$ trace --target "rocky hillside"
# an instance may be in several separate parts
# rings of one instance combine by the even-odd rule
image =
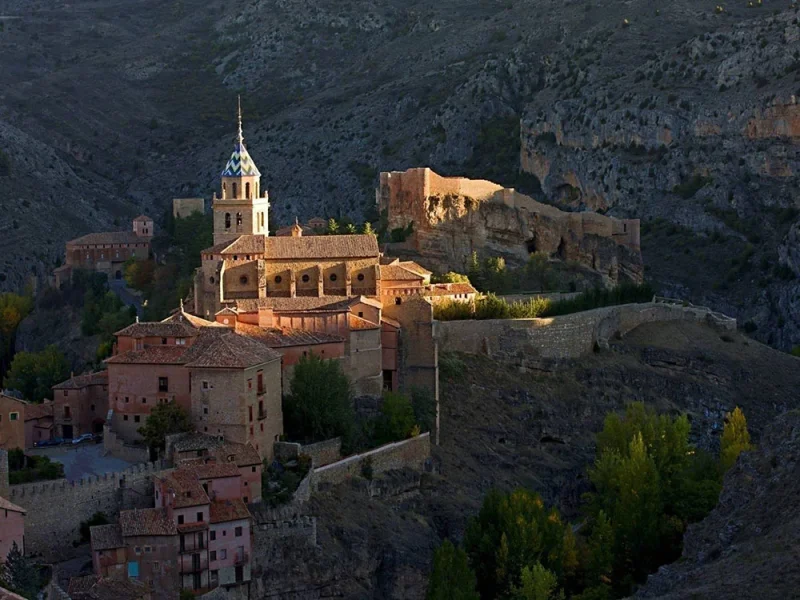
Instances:
[[[661,568],[637,594],[636,598],[675,600],[709,597],[720,599],[763,599],[795,597],[800,586],[800,573],[797,568],[797,540],[800,535],[800,482],[799,463],[800,449],[800,412],[794,410],[780,418],[763,433],[758,450],[742,456],[726,477],[719,505],[704,521],[689,528],[685,536],[683,556],[678,563]]]
[[[318,548],[282,546],[273,568],[262,577],[276,598],[423,599],[433,550],[443,538],[461,539],[467,518],[477,512],[484,494],[493,486],[508,490],[521,485],[534,489],[572,518],[577,518],[580,496],[588,487],[584,471],[594,456],[594,433],[601,429],[604,415],[632,401],[647,401],[664,411],[689,413],[692,421],[692,436],[700,446],[715,449],[725,413],[738,405],[743,408],[756,444],[768,445],[764,430],[777,415],[800,406],[794,390],[800,382],[798,360],[735,334],[722,334],[696,323],[672,323],[643,325],[608,349],[554,371],[524,373],[481,357],[447,356],[442,384],[441,445],[433,450],[439,473],[424,475],[418,493],[410,493],[409,477],[399,472],[378,483],[384,488],[402,492],[395,496],[369,497],[365,480],[337,487],[315,497],[308,510],[317,516]],[[754,522],[763,527],[781,522],[767,513]],[[778,460],[780,465],[793,465],[786,455]],[[760,560],[772,560],[766,552]],[[764,598],[789,597],[775,594]]]
[[[695,18],[709,30],[666,47],[649,43],[652,27],[672,28],[675,12],[668,7],[646,17],[631,17],[629,26],[575,38],[551,56],[544,71],[545,87],[526,108],[522,127],[521,167],[536,177],[551,200],[576,208],[588,207],[617,214],[638,215],[647,220],[643,229],[643,251],[650,278],[675,295],[711,305],[738,317],[760,339],[788,350],[800,340],[798,309],[800,262],[797,255],[798,213],[797,173],[800,165],[796,142],[800,133],[800,108],[795,97],[800,79],[800,13],[781,5],[768,14],[765,7],[727,6],[719,14],[701,9],[699,2]],[[610,45],[618,49],[612,56],[605,51]]]
[[[792,73],[778,79],[769,69],[785,72],[791,65],[793,10],[773,16],[766,8],[727,7],[716,16],[717,0],[676,0],[658,10],[643,0],[482,0],[474,2],[287,0],[181,0],[128,3],[100,0],[71,2],[7,0],[0,35],[0,180],[5,209],[0,216],[0,288],[17,288],[29,274],[46,274],[61,254],[64,239],[92,230],[127,226],[128,219],[143,211],[161,215],[173,196],[211,195],[233,139],[235,94],[242,91],[247,142],[272,194],[275,225],[314,215],[362,215],[373,210],[378,171],[428,165],[443,174],[484,177],[534,193],[540,199],[611,209],[617,215],[666,216],[692,228],[673,240],[690,251],[699,227],[718,226],[749,264],[768,264],[770,302],[757,314],[736,284],[707,257],[685,265],[673,250],[644,248],[654,278],[685,294],[699,287],[675,288],[674,266],[702,278],[722,279],[710,300],[755,321],[766,340],[787,347],[793,328],[787,269],[772,273],[792,251],[781,245],[793,214],[777,210],[789,206],[791,149],[770,139],[769,99],[777,93],[787,102]],[[666,203],[661,192],[685,182],[690,193],[695,170],[726,155],[723,170],[690,201]],[[735,144],[720,155],[718,137],[749,122],[748,109],[764,112],[752,129],[754,151],[741,157]],[[780,223],[777,239],[763,228],[758,244],[724,223]],[[767,180],[784,182],[757,195],[775,209],[745,208],[749,187]],[[540,176],[545,193],[539,195],[534,177],[519,177],[519,120],[523,115],[524,167]],[[711,136],[690,152],[679,143],[696,122]],[[749,169],[752,179],[747,185],[727,184],[723,179]],[[713,215],[698,203],[719,185],[714,194]],[[561,145],[557,126],[562,120],[571,145]],[[736,215],[722,204],[733,187]],[[604,149],[585,145],[594,137],[607,143]],[[750,70],[769,80],[759,88]],[[640,136],[645,153],[629,142]]]

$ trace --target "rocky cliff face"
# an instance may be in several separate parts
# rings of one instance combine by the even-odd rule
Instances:
[[[666,600],[680,600],[704,597],[725,599],[779,599],[795,597],[800,586],[800,571],[797,567],[797,540],[800,533],[800,412],[794,410],[781,417],[762,434],[757,450],[742,455],[726,476],[719,505],[704,521],[690,527],[685,535],[683,556],[676,564],[662,567],[634,597]]]
[[[521,158],[522,169],[537,177],[545,193],[553,200],[572,207],[609,211],[616,215],[636,215],[656,226],[667,221],[682,235],[650,245],[645,222],[642,247],[649,278],[677,294],[722,308],[750,325],[760,339],[787,349],[800,340],[800,321],[797,317],[798,265],[793,256],[800,199],[798,192],[800,112],[795,96],[800,55],[800,27],[795,9],[760,18],[756,10],[751,11],[752,21],[736,24],[723,14],[705,19],[716,24],[712,31],[668,48],[613,62],[597,53],[601,38],[587,36],[554,54],[546,69],[546,87],[528,107],[523,118]],[[739,244],[736,253],[727,257],[711,281],[697,276],[711,265],[699,250],[712,235],[714,243],[732,240]],[[683,267],[674,272],[675,256],[686,247],[696,260],[680,257]],[[636,35],[640,30],[636,23],[613,34],[616,38]],[[720,244],[716,253],[726,253]]]

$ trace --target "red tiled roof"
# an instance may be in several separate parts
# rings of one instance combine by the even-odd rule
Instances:
[[[91,547],[93,551],[112,549],[124,547],[121,530],[119,524],[109,524],[105,525],[94,526],[90,527],[90,535]]]
[[[242,335],[254,338],[271,348],[275,348],[312,345],[330,343],[343,343],[346,339],[342,336],[321,332],[316,332],[286,328],[263,328],[258,326],[237,321],[235,328],[236,332]]]
[[[187,358],[187,366],[199,368],[245,368],[281,359],[281,355],[264,344],[250,338],[234,333],[228,333],[217,336],[213,342],[198,352],[193,352]]]
[[[176,452],[188,452],[205,450],[220,463],[232,463],[240,467],[261,465],[262,461],[258,453],[252,445],[221,440],[217,437],[198,432],[190,432],[192,433],[176,434],[176,439],[173,446]]]
[[[308,311],[329,312],[342,312],[348,310],[353,297],[343,296],[325,296],[321,297],[310,296],[293,298],[279,297],[272,297],[252,299],[235,300],[235,307],[242,312],[257,312],[259,308],[270,308],[279,312],[304,312]]]
[[[350,330],[362,330],[379,329],[380,326],[365,319],[352,314],[348,315],[349,319],[349,326]]]
[[[26,514],[27,510],[14,504],[2,497],[0,497],[0,510],[5,510]]]
[[[399,264],[394,264],[390,265],[380,265],[380,277],[382,281],[423,281],[425,277],[421,274],[413,271]]]
[[[104,361],[108,364],[185,364],[184,355],[190,347],[184,346],[149,346],[139,350],[134,350],[113,356]]]
[[[173,504],[174,508],[183,508],[208,504],[209,499],[207,494],[198,480],[194,470],[187,468],[179,468],[165,475],[155,477],[164,482],[166,488],[163,493],[167,494],[174,493]]]
[[[138,216],[132,221],[136,222],[145,221],[152,221],[152,219],[145,215],[143,214]]]
[[[400,261],[399,266],[411,271],[417,273],[427,276],[432,275],[432,271],[428,270],[417,263],[413,261]]]
[[[445,296],[457,294],[477,294],[477,290],[469,283],[453,283],[449,284],[435,284],[431,285],[421,293],[425,296]]]
[[[160,322],[163,323],[181,323],[188,322],[189,325],[196,328],[207,327],[217,327],[221,325],[214,321],[209,321],[179,309],[169,317]]]
[[[54,386],[53,389],[81,389],[81,388],[93,385],[106,385],[108,382],[108,374],[107,370],[85,374],[73,377]]]
[[[137,509],[121,511],[119,517],[119,523],[123,537],[142,536],[162,536],[177,535],[177,529],[173,521],[168,518],[165,509],[153,508],[146,509]]]
[[[141,237],[130,231],[119,231],[115,232],[100,232],[90,233],[81,237],[68,241],[66,245],[103,245],[116,244],[147,243],[147,239]]]
[[[44,418],[53,416],[53,405],[52,401],[47,403],[38,403],[40,404],[29,403],[25,408],[24,420],[26,421]]]
[[[384,323],[384,322],[395,328],[399,329],[401,328],[401,324],[396,320],[387,316],[386,316],[381,315],[381,322]]]
[[[198,479],[210,479],[232,477],[240,477],[240,472],[237,465],[233,463],[222,463],[216,462],[206,462],[202,464],[197,464],[185,467],[193,472]]]
[[[379,250],[375,236],[371,235],[336,235],[332,236],[290,237],[265,237],[265,256],[266,260],[307,259],[325,259],[379,257]]]
[[[216,501],[212,502],[210,506],[210,523],[221,523],[252,518],[251,514],[242,500],[238,499],[232,499],[234,500]]]
[[[132,324],[117,332],[113,335],[120,336],[137,338],[152,337],[193,337],[198,335],[198,328],[188,323],[172,322],[138,322]]]

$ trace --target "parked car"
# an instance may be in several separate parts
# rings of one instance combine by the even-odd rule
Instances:
[[[89,433],[86,433],[72,439],[72,444],[74,445],[79,444],[86,441],[91,441],[93,438],[93,434]]]
[[[41,440],[35,443],[35,447],[57,446],[64,443],[64,439],[59,437],[51,438],[52,439]]]

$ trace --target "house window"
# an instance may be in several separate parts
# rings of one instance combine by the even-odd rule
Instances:
[[[231,217],[230,213],[225,213],[225,228],[228,229],[231,227]]]
[[[147,399],[146,398],[142,398],[142,404],[146,404],[147,403]]]
[[[125,397],[125,403],[129,403],[129,397]]]
[[[145,553],[149,553],[152,552],[152,547],[150,546],[144,546],[144,551]]]
[[[309,280],[309,276],[306,274],[305,273],[302,277],[302,281],[305,283],[307,283]]]
[[[95,410],[95,406],[93,403],[90,407],[90,409],[93,413]]]
[[[249,390],[253,389],[252,388],[252,379],[248,379],[247,383],[248,389]]]
[[[251,468],[251,472],[255,473],[256,471],[256,467],[254,466],[252,467]]]
[[[211,541],[215,541],[216,539],[216,531],[212,531],[214,530],[210,531],[210,539]]]
[[[197,512],[197,522],[203,522],[204,519],[203,512]]]
[[[128,577],[131,578],[138,578],[139,574],[139,566],[138,561],[132,561],[127,563]]]
[[[216,551],[210,551],[210,560],[212,561],[216,561],[217,559],[217,555]],[[213,540],[213,537],[212,538]]]
[[[162,345],[166,345],[168,340],[166,339],[168,338],[161,338],[161,343]]]
[[[68,391],[66,390],[64,390],[63,395],[65,397],[69,396],[68,395]]]
[[[209,389],[209,382],[207,381],[202,381],[202,386],[201,384],[202,389]]]
[[[337,279],[337,275],[334,273],[332,273],[329,278],[330,278],[330,281],[335,282]]]
[[[134,421],[135,423],[139,423],[140,421],[140,417],[141,416],[138,415],[134,416]]]
[[[128,415],[123,415],[123,419],[124,421],[128,421]]]
[[[396,297],[395,300],[395,304],[397,305],[401,305],[402,301],[403,300],[399,297]]]
[[[227,550],[225,549],[221,549],[219,553],[220,559],[221,560],[225,560],[227,557]]]
[[[9,415],[9,419],[10,421],[14,421],[18,420],[19,413],[17,412],[11,412]]]
[[[263,394],[265,390],[264,391],[263,371],[258,371],[257,374],[257,393],[259,394]]]
[[[240,526],[235,528],[235,537],[241,537],[242,535],[242,527]]]
[[[253,420],[253,408],[254,407],[250,406],[248,408],[249,421],[252,422]],[[252,432],[252,426],[251,428],[251,434]]]
[[[136,555],[140,555],[141,553],[141,548],[137,546],[135,546],[134,550]]]
[[[203,411],[205,412],[203,413],[207,415],[208,413],[208,408],[206,407],[204,407]]]
[[[362,318],[363,318],[363,311],[359,311],[358,314],[359,317]]]
[[[169,390],[168,379],[167,377],[159,377],[158,380],[158,386],[159,392],[168,392]]]
[[[186,345],[186,341],[185,338],[176,338],[176,345]]]
[[[243,498],[244,503],[248,503],[249,498],[246,496],[244,497]]]
[[[359,273],[361,274],[358,274],[357,279],[359,281],[364,281],[365,277],[363,273]]]
[[[184,524],[184,515],[178,515],[178,524]],[[182,542],[183,540],[183,536],[181,536]]]
[[[236,217],[236,222],[237,226],[241,226],[243,221],[242,214],[241,212],[237,212]]]
[[[69,418],[71,417],[71,413],[70,406],[66,405],[64,407],[64,416],[65,418]]]

